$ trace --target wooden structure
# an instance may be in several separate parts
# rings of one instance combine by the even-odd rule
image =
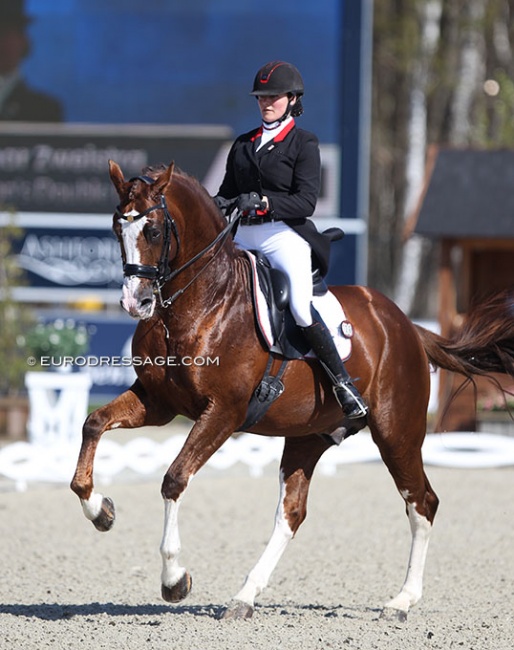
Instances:
[[[426,179],[414,229],[416,233],[432,238],[440,243],[439,292],[438,318],[442,336],[448,336],[473,303],[498,290],[514,286],[514,150],[433,149],[429,155]],[[475,392],[470,386],[453,402],[445,413],[440,410],[438,419],[441,430],[476,430]],[[441,372],[440,385],[440,406],[444,403],[453,390],[462,383],[462,378]],[[478,398],[497,391],[490,383],[478,380]],[[507,381],[505,377],[498,377],[505,386]]]

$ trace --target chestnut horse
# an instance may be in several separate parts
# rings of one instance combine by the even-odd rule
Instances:
[[[93,489],[93,467],[96,448],[104,431],[167,424],[179,413],[195,422],[182,448],[163,478],[164,528],[160,550],[162,557],[162,597],[174,603],[186,597],[192,585],[190,574],[179,564],[178,510],[190,480],[234,432],[240,431],[247,414],[248,404],[265,371],[269,355],[256,329],[252,304],[249,257],[234,244],[226,222],[210,196],[196,180],[170,166],[126,181],[118,164],[109,161],[110,176],[120,200],[112,224],[120,244],[125,274],[121,304],[127,312],[140,320],[133,339],[133,355],[146,359],[219,357],[219,365],[200,364],[168,365],[145,363],[136,368],[138,376],[131,388],[90,415],[84,423],[82,444],[71,488],[79,497],[86,517],[102,532],[111,528],[115,518],[113,502]],[[367,426],[406,506],[412,537],[407,576],[399,594],[385,605],[384,612],[405,619],[408,611],[421,597],[425,558],[438,500],[424,472],[421,449],[425,435],[430,383],[428,363],[467,375],[512,371],[514,354],[513,298],[503,299],[471,316],[453,340],[447,340],[416,326],[387,298],[366,286],[331,287],[354,326],[353,351],[347,366],[370,408]],[[344,437],[346,425],[326,374],[316,359],[290,360],[282,378],[285,389],[258,423],[246,430],[252,433],[286,438],[280,466],[280,494],[273,532],[264,552],[223,614],[225,618],[246,618],[252,616],[256,596],[266,587],[275,566],[306,516],[307,494],[316,463],[332,443],[326,434]]]

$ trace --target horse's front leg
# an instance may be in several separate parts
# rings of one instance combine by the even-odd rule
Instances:
[[[178,602],[185,598],[190,591],[192,583],[191,578],[186,569],[179,564],[179,556],[181,548],[178,523],[178,511],[186,488],[193,477],[208,460],[235,431],[239,423],[227,418],[228,408],[214,410],[212,407],[197,420],[180,452],[165,474],[161,490],[164,501],[164,529],[160,549],[162,560],[161,591],[163,599],[169,602]]]
[[[95,411],[88,416],[83,426],[82,435],[82,443],[74,476],[71,483],[71,488],[80,499],[85,516],[92,521],[96,528],[101,531],[108,531],[112,526],[115,519],[115,512],[112,500],[94,491],[93,478],[94,461],[96,450],[102,434],[106,431],[118,428],[133,428],[153,424],[164,424],[172,419],[172,415],[159,418],[154,411],[150,417],[144,401],[144,391],[137,381],[130,390],[126,391],[111,402]]]
[[[306,507],[310,481],[316,464],[322,455],[331,444],[315,434],[304,438],[286,438],[280,469],[280,492],[278,506],[276,511],[274,527],[271,537],[263,553],[254,567],[249,573],[243,586],[223,614],[223,619],[234,619],[249,618],[253,615],[255,599],[268,584],[272,573],[291,540],[306,517]]]

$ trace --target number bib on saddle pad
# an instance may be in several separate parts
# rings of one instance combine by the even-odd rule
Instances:
[[[251,277],[253,302],[257,328],[269,350],[280,354],[289,359],[311,358],[315,356],[313,352],[309,350],[300,328],[296,325],[288,307],[281,312],[282,316],[277,326],[277,310],[272,308],[269,302],[273,300],[273,293],[268,285],[269,280],[262,271],[262,264],[251,251],[245,251],[251,263],[252,271]],[[314,295],[313,300],[313,306],[318,312],[331,332],[341,359],[346,360],[351,354],[351,339],[353,335],[353,326],[346,318],[343,308],[335,296],[328,290],[322,295]],[[270,311],[275,313],[270,317]]]

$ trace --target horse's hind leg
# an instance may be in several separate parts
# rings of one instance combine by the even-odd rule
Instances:
[[[74,476],[71,483],[71,488],[79,497],[86,517],[91,520],[97,529],[101,531],[107,531],[112,527],[115,518],[114,505],[111,499],[102,496],[94,491],[93,478],[93,469],[96,450],[102,434],[106,431],[118,428],[134,428],[150,424],[163,424],[171,420],[173,416],[157,419],[156,412],[150,417],[143,401],[144,392],[136,383],[132,388],[126,391],[108,404],[98,409],[89,415],[84,424],[82,432],[82,443]]]
[[[410,554],[406,578],[400,593],[386,604],[383,613],[384,617],[391,615],[400,620],[406,620],[408,610],[421,599],[423,587],[423,577],[426,558],[433,521],[438,505],[438,500],[425,475],[425,492],[424,499],[417,500],[407,493],[402,494],[406,504],[406,509],[410,525],[412,538]]]
[[[222,615],[224,619],[249,618],[253,615],[255,598],[266,587],[273,572],[285,550],[306,516],[307,497],[311,479],[315,466],[322,455],[332,444],[319,436],[314,435],[301,438],[286,438],[280,469],[280,494],[272,535],[263,553],[257,563],[248,575],[242,588]]]
[[[424,435],[420,435],[417,439],[408,440],[404,437],[394,446],[390,444],[391,437],[377,441],[384,461],[390,472],[401,495],[405,502],[411,530],[411,546],[408,567],[404,584],[399,594],[385,605],[383,616],[406,620],[409,609],[421,599],[423,587],[423,576],[430,535],[439,501],[424,472],[421,453],[421,447]]]

